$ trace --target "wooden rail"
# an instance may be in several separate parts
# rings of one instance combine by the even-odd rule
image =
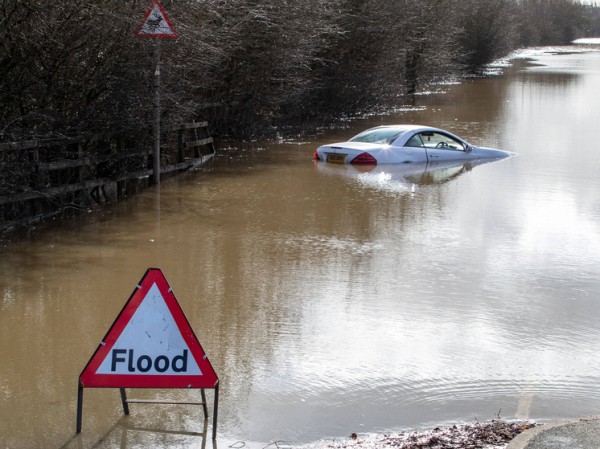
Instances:
[[[0,232],[23,224],[27,225],[56,214],[68,207],[87,207],[91,204],[113,202],[148,185],[152,174],[152,145],[147,136],[135,138],[120,135],[115,132],[73,137],[0,143]],[[167,131],[165,140],[161,147],[161,174],[171,174],[201,166],[213,157],[216,152],[213,138],[209,134],[208,121],[200,121],[182,124]]]

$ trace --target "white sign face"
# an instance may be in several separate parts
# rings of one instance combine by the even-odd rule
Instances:
[[[203,375],[182,335],[156,283],[151,287],[135,312],[98,368],[95,374],[118,375]]]
[[[123,388],[215,388],[219,380],[166,279],[159,268],[149,268],[90,359],[79,377],[80,387]]]

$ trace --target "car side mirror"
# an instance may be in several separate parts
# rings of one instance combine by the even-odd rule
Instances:
[[[473,149],[471,145],[467,144],[465,144],[465,152],[471,152]]]

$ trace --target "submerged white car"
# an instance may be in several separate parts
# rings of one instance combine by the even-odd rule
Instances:
[[[461,160],[492,159],[501,159],[515,154],[501,150],[474,146],[447,131],[431,127],[415,125],[388,125],[369,129],[344,142],[320,146],[314,153],[314,159],[331,163],[360,165],[381,164],[393,164]]]

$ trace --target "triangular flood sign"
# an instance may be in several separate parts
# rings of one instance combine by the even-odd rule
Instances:
[[[160,269],[151,268],[147,271],[84,369],[80,376],[80,382],[83,387],[147,388],[214,388],[218,382],[218,378],[163,274]]]
[[[142,38],[161,38],[166,39],[179,37],[177,33],[174,29],[172,24],[163,7],[159,0],[154,0],[146,12],[144,17],[134,32],[134,36]]]

